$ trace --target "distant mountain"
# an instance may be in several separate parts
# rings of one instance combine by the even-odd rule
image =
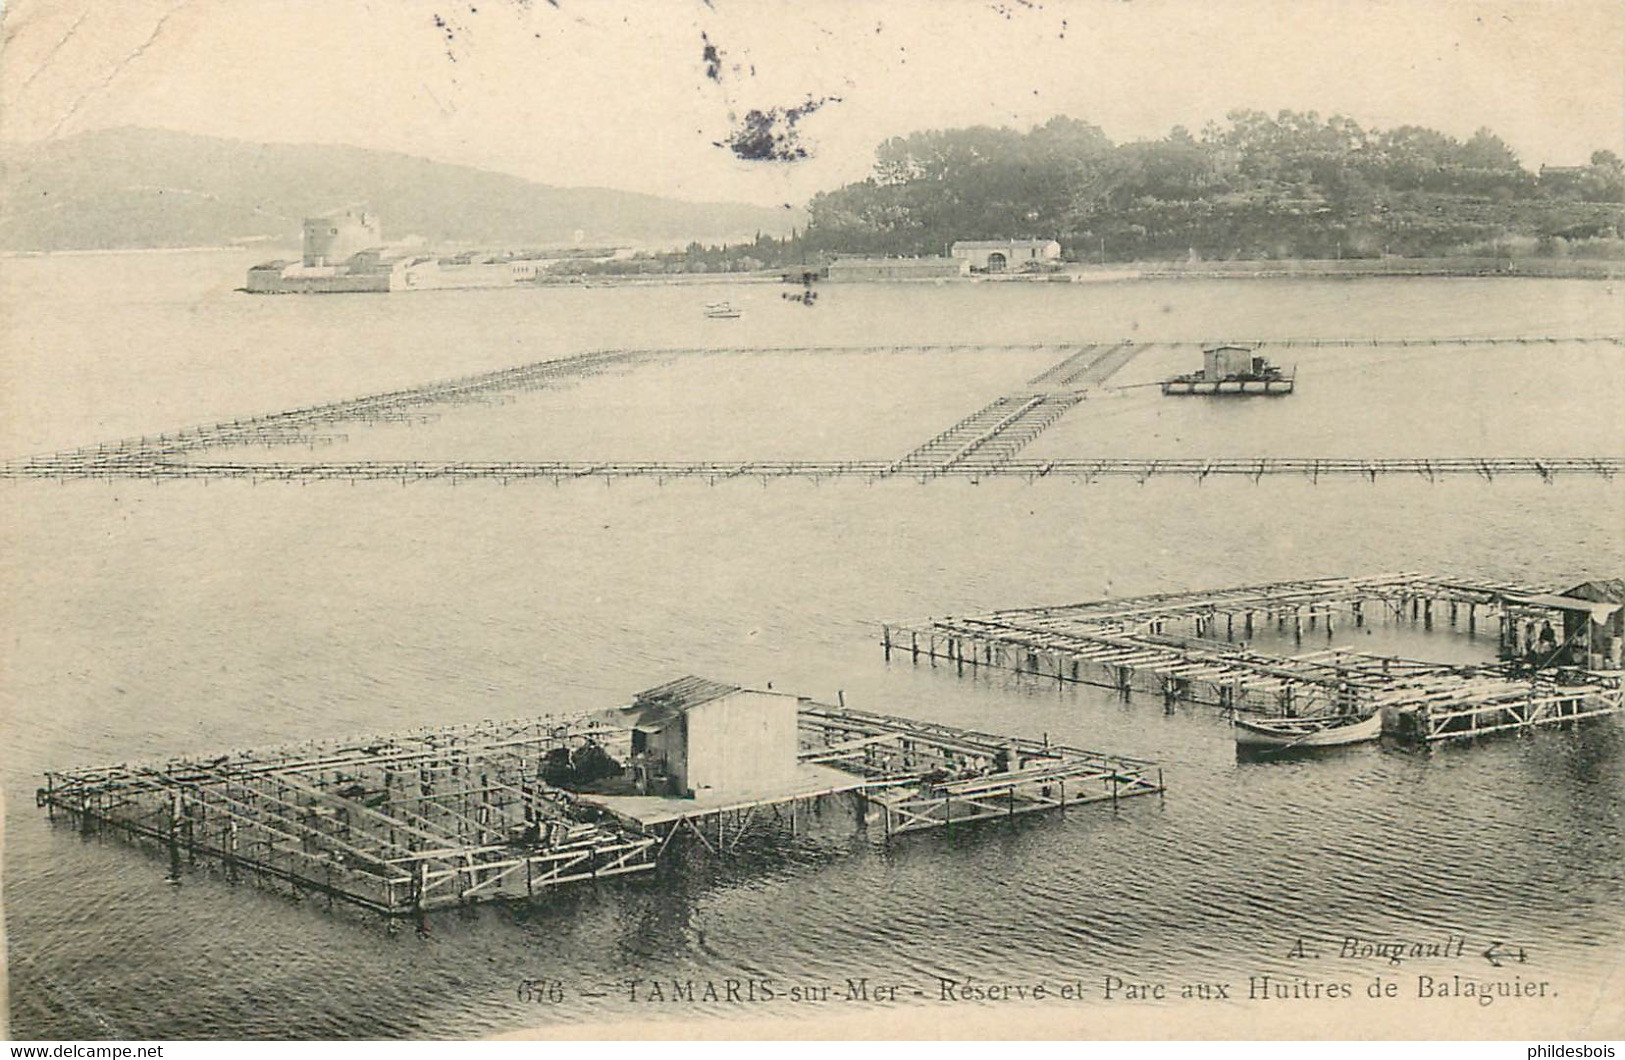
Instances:
[[[801,211],[733,203],[692,203],[606,189],[551,187],[513,176],[394,153],[339,146],[252,143],[140,128],[98,130],[22,150],[11,149],[0,167],[0,248],[12,250],[120,249],[267,242],[281,246],[297,246],[301,218],[364,202],[381,217],[387,240],[419,235],[432,244],[461,243],[507,247],[562,245],[581,240],[587,244],[677,242],[785,234],[804,218]]]

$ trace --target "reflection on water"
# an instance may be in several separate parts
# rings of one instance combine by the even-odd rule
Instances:
[[[1619,483],[1573,480],[1190,483],[965,482],[477,485],[10,484],[3,569],[12,626],[5,659],[6,910],[15,1034],[26,1037],[469,1035],[540,1023],[693,1014],[629,1000],[628,979],[762,979],[786,986],[880,973],[933,986],[937,975],[1014,981],[1136,973],[1217,978],[1294,972],[1285,954],[1299,936],[1464,934],[1535,942],[1543,970],[1607,968],[1621,945],[1621,725],[1616,718],[1579,728],[1423,750],[1381,742],[1265,763],[1238,761],[1228,726],[1213,712],[1010,675],[883,661],[875,624],[887,620],[1286,578],[1416,569],[1556,584],[1625,570]],[[1168,795],[874,844],[839,805],[796,843],[722,862],[688,855],[647,878],[566,889],[533,903],[433,916],[426,936],[197,871],[168,886],[161,860],[48,825],[29,798],[41,769],[519,714],[598,708],[688,671],[875,709],[1152,758],[1165,768]],[[58,398],[18,412],[15,451],[28,452],[337,397],[598,345],[696,343],[708,325],[741,325],[728,341],[1046,341],[1125,334],[1496,334],[1538,326],[1576,334],[1618,330],[1621,302],[1594,284],[1538,281],[1148,284],[1098,290],[843,289],[775,324],[774,287],[728,290],[744,318],[704,322],[695,306],[716,297],[676,289],[451,293],[399,299],[242,299],[202,282],[207,256],[182,271],[172,258],[114,282],[109,310],[76,285],[83,261],[33,260],[6,280],[25,345],[7,348],[33,392]],[[1466,438],[1479,411],[1400,391],[1386,396]],[[1482,658],[1487,641],[1444,629],[1424,639],[1433,658]],[[520,979],[559,979],[569,996],[560,1004],[518,1001]],[[1314,441],[1302,426],[1250,439],[1259,451],[1291,452]],[[1581,417],[1604,415],[1618,394],[1605,388],[1570,393]],[[696,1007],[729,1015],[829,1015],[810,1003],[749,1013],[725,1004]],[[1389,624],[1368,633],[1372,644],[1417,646],[1409,629]],[[1363,404],[1328,429],[1358,436]]]

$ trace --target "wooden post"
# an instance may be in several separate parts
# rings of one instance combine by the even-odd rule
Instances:
[[[1299,608],[1294,607],[1293,612],[1293,629],[1294,641],[1301,644],[1303,631],[1301,613]]]
[[[919,656],[918,636],[916,631],[910,631],[911,645],[911,657],[913,662],[917,664]]]
[[[236,866],[236,854],[237,842],[235,821],[229,820],[221,827],[221,850],[223,874],[228,884],[235,884],[237,875]]]
[[[892,647],[889,627],[883,625],[883,643],[884,657],[885,661],[889,662],[891,658],[891,653]]]
[[[178,834],[181,822],[182,806],[182,795],[178,789],[174,794],[168,821],[167,836],[170,869],[169,874],[169,883],[176,884],[180,883],[180,855]]]

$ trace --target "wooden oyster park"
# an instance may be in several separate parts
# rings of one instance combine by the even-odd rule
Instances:
[[[687,676],[640,693],[626,706],[568,719],[540,717],[48,773],[36,799],[55,820],[90,834],[116,835],[166,854],[172,880],[188,866],[208,865],[231,881],[250,879],[397,917],[490,899],[524,899],[565,883],[652,871],[667,852],[681,846],[716,854],[793,839],[799,830],[834,819],[884,842],[909,833],[1163,792],[1162,770],[1150,761],[915,720]],[[1578,722],[1625,709],[1625,580],[1595,581],[1562,589],[1408,574],[1303,581],[1095,601],[883,627],[887,659],[967,670],[1002,668],[1044,681],[1092,683],[1157,697],[1170,709],[1182,703],[1209,704],[1239,716],[1312,717],[1335,713],[1380,714],[1385,733],[1426,742]],[[1496,637],[1497,660],[1466,664],[1419,660],[1312,643],[1377,621]]]
[[[123,837],[166,854],[172,881],[205,862],[230,880],[249,879],[396,917],[490,899],[523,899],[565,883],[650,871],[678,839],[717,855],[782,838],[842,808],[876,840],[975,821],[1159,793],[1162,773],[1150,762],[823,704],[791,695],[687,677],[641,693],[626,707],[568,720],[534,718],[417,730],[412,732],[49,773],[36,798],[51,816],[87,833]]]
[[[1625,643],[1625,580],[1592,581],[1565,589],[1464,580],[1417,574],[1393,575],[1296,581],[1210,591],[1182,592],[937,619],[881,629],[885,656],[953,666],[960,675],[986,667],[1007,669],[1059,682],[1081,682],[1157,696],[1170,708],[1184,702],[1208,704],[1233,713],[1286,717],[1381,714],[1383,732],[1428,742],[1559,724],[1619,712],[1625,707],[1621,650]],[[1426,630],[1443,625],[1497,638],[1497,660],[1473,664],[1449,664],[1312,644],[1316,636],[1329,641],[1339,627],[1360,627],[1379,619],[1406,622]],[[1290,650],[1261,649],[1254,641],[1271,638]]]

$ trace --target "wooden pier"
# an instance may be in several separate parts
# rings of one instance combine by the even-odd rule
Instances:
[[[1539,587],[1400,574],[1371,577],[1288,582],[1213,591],[1176,593],[936,619],[920,624],[884,625],[881,632],[885,657],[952,666],[960,676],[983,667],[1001,668],[1055,681],[1086,683],[1159,697],[1169,710],[1182,703],[1202,703],[1230,711],[1276,716],[1382,711],[1388,732],[1430,741],[1548,725],[1625,710],[1625,674],[1617,668],[1552,663],[1525,665],[1516,660],[1516,620],[1552,593]],[[1256,648],[1255,638],[1271,635],[1301,648],[1306,637],[1332,638],[1340,626],[1357,628],[1382,616],[1432,629],[1436,621],[1474,633],[1495,623],[1505,661],[1472,665],[1446,664],[1330,647],[1287,654]]]
[[[1165,346],[1202,347],[1202,342],[1101,343],[1002,345],[947,344],[699,349],[606,349],[345,400],[79,448],[0,464],[0,479],[183,481],[233,479],[261,482],[564,482],[594,479],[702,480],[714,484],[737,478],[877,481],[891,478],[979,480],[983,478],[1062,479],[1085,483],[1105,478],[1187,477],[1195,481],[1289,475],[1310,478],[1416,475],[1432,481],[1446,476],[1537,476],[1546,481],[1577,474],[1612,477],[1625,470],[1625,455],[1561,456],[1514,454],[1495,456],[1429,455],[1397,458],[1309,457],[1018,459],[1018,453],[1139,354]],[[278,459],[256,455],[253,449],[326,448],[345,439],[345,426],[417,422],[435,418],[446,408],[511,401],[517,394],[570,384],[586,377],[657,360],[691,356],[834,354],[857,356],[924,351],[943,355],[1049,351],[1059,360],[1011,393],[1001,395],[901,456],[857,460],[727,461],[395,460]],[[1547,337],[1249,339],[1251,347],[1519,345],[1570,343],[1625,344],[1619,336]]]
[[[1162,773],[1151,763],[1018,738],[1005,737],[801,700],[798,710],[800,767],[795,783],[731,798],[598,794],[565,786],[557,767],[589,746],[622,763],[631,759],[631,731],[600,715],[490,722],[212,755],[190,755],[156,763],[48,772],[36,798],[52,817],[85,833],[118,836],[167,856],[171,881],[180,882],[184,869],[206,864],[231,882],[249,880],[398,918],[485,900],[526,899],[565,883],[652,871],[676,838],[687,835],[715,855],[733,851],[747,838],[786,825],[791,832],[826,800],[849,799],[860,827],[877,808],[885,837],[1091,802],[1113,801],[1162,791]]]

